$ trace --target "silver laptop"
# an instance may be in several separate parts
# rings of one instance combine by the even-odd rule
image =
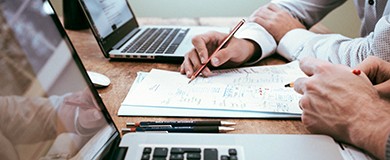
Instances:
[[[267,159],[293,159],[306,160],[319,159],[333,160],[342,159],[341,150],[338,144],[332,138],[322,135],[279,135],[257,134],[215,134],[169,133],[129,133],[121,137],[111,117],[88,76],[86,71],[61,25],[51,6],[48,1],[24,0],[6,0],[0,2],[0,48],[2,52],[0,52],[0,81],[3,85],[0,89],[0,144],[2,148],[0,152],[1,159],[113,159],[146,160],[155,159],[187,159],[214,160],[226,158],[244,160]]]
[[[164,61],[178,62],[180,63],[184,60],[184,55],[193,47],[191,41],[193,36],[213,30],[228,33],[229,28],[225,27],[189,26],[144,26],[140,27],[134,14],[127,0],[80,0],[82,8],[89,22],[95,37],[101,49],[105,56],[114,59],[152,59]]]

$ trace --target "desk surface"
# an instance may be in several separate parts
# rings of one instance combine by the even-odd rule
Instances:
[[[118,117],[117,112],[120,106],[136,77],[138,71],[149,71],[153,68],[163,69],[167,70],[178,71],[180,64],[175,64],[144,62],[111,62],[104,57],[93,36],[90,30],[73,31],[69,30],[67,32],[83,63],[87,70],[99,72],[108,76],[111,80],[111,85],[106,88],[98,90],[105,104],[119,129],[125,127],[125,122],[134,122],[150,120],[154,121],[169,120],[207,120],[204,118],[178,118],[156,117]],[[235,131],[228,133],[246,133],[250,134],[254,133],[273,134],[302,134],[309,133],[304,127],[300,120],[268,119],[214,119],[217,120],[222,120],[236,122]],[[140,25],[166,24],[185,25],[204,25],[227,26],[233,26],[241,19],[237,17],[238,18],[186,18],[174,19],[146,18],[138,19]],[[281,64],[285,63],[285,60],[279,56],[272,56],[260,62],[258,65]],[[328,32],[325,27],[319,26],[317,28],[318,32]]]

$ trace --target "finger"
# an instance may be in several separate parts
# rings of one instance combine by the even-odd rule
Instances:
[[[191,55],[190,53],[189,58],[190,62],[192,65],[191,70],[187,70],[190,72],[186,72],[187,77],[191,77],[194,73],[194,72],[198,72],[198,71],[202,66],[203,64],[201,63],[197,53],[196,52],[195,48]],[[202,71],[203,72],[201,72],[203,76],[207,77],[212,75],[212,73],[210,69],[206,66]]]
[[[267,21],[265,19],[260,17],[261,16],[253,16],[255,17],[251,17],[249,20],[252,22],[254,22],[262,26],[264,26],[264,22]]]
[[[358,69],[365,73],[370,79],[374,79],[376,77],[376,73],[377,73],[380,67],[378,66],[380,65],[378,59],[375,57],[368,57],[361,63],[356,66],[355,69]]]
[[[294,89],[297,93],[302,94],[304,94],[306,90],[305,82],[309,79],[307,78],[299,78],[295,80],[294,85]]]
[[[280,11],[285,11],[277,5],[272,3],[271,3],[266,7],[271,11],[277,12]]]
[[[207,67],[205,67],[202,72],[202,74],[204,77],[208,77],[213,75],[212,71]]]
[[[273,11],[267,8],[263,10],[261,10],[263,11],[259,13],[258,12],[257,17],[259,17],[265,20],[272,19],[276,13]]]
[[[390,80],[390,63],[383,60],[379,58],[371,56],[371,57],[366,58],[363,62],[356,66],[356,69],[358,69],[365,73],[373,84],[379,84],[388,80],[389,78]]]
[[[233,52],[229,52],[228,46],[227,48],[222,49],[216,53],[211,57],[211,62],[212,66],[217,67],[218,67],[223,64],[227,62],[231,57],[230,53],[232,53]]]
[[[209,56],[212,52],[209,51],[212,49],[217,48],[218,44],[219,46],[219,41],[221,41],[225,38],[226,34],[224,33],[214,32],[211,32],[197,36],[192,39],[192,42],[196,51],[197,51],[200,61],[202,64],[206,63]]]
[[[184,60],[180,66],[179,71],[181,74],[185,74],[185,72],[184,63],[185,63]]]
[[[327,67],[323,67],[332,64],[330,63],[322,60],[316,59],[312,57],[306,57],[302,59],[301,59],[299,64],[300,68],[306,75],[311,76],[316,73],[322,72],[322,70]]]
[[[181,66],[181,70],[180,68],[182,74],[186,74],[187,77],[191,77],[192,73],[193,75],[194,69],[194,65],[192,61],[197,61],[196,59],[198,59],[196,51],[194,50],[196,49],[192,49],[190,52],[185,55],[184,60]],[[199,60],[198,61],[198,63],[200,63]],[[193,60],[194,59],[196,60]]]
[[[208,36],[204,35],[198,35],[200,36],[195,36],[192,40],[192,44],[193,44],[196,51],[199,57],[200,61],[202,64],[205,63],[205,62],[208,57],[208,51],[207,46],[206,44],[210,42],[210,38]]]
[[[302,96],[302,97],[299,101],[299,105],[302,110],[303,110],[307,109],[310,105],[310,100],[308,96],[306,95]]]
[[[374,86],[378,92],[381,97],[390,98],[390,80],[388,80],[384,82]]]

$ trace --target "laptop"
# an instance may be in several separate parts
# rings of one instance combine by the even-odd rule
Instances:
[[[228,32],[229,28],[225,27],[201,26],[139,26],[136,18],[127,0],[79,0],[82,8],[90,25],[94,35],[105,57],[113,59],[151,59],[181,63],[184,59],[184,55],[193,48],[191,41],[193,36],[210,31]]]
[[[247,160],[262,159],[297,159],[301,160],[310,159],[330,159],[334,160],[342,159],[343,148],[330,137],[323,135],[300,135],[246,134],[206,134],[184,133],[128,133],[121,137],[119,132],[97,91],[94,87],[82,63],[65,32],[61,24],[48,1],[24,0],[9,0],[0,2],[0,48],[2,52],[0,52],[0,81],[3,85],[0,89],[0,144],[2,148],[0,152],[1,159],[117,159],[137,160],[162,159],[198,159],[202,160],[231,159]]]

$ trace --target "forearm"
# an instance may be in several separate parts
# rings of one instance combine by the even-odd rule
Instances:
[[[390,49],[388,44],[390,44],[390,34],[386,34],[390,32],[390,24],[387,16],[381,19],[377,24],[375,31],[363,38],[354,38],[354,39],[343,36],[339,34],[316,34],[306,30],[300,29],[296,29],[289,32],[282,38],[277,49],[277,52],[286,58],[290,60],[300,59],[304,57],[310,56],[329,61],[335,63],[347,65],[352,67],[355,66],[370,55],[376,56],[388,61],[390,60],[389,52],[390,54]]]

